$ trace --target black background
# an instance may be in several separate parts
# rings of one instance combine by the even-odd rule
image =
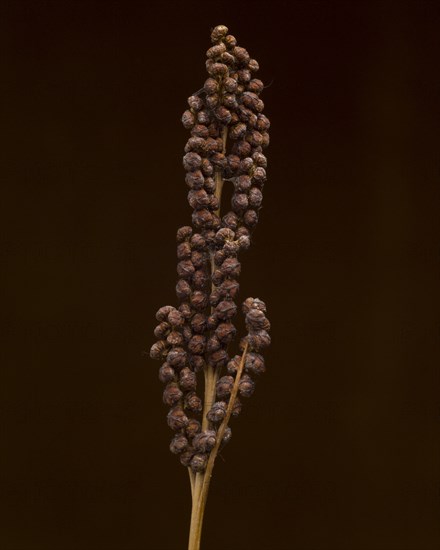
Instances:
[[[190,221],[181,158],[187,134],[179,121],[189,95],[201,87],[205,78],[204,57],[212,27],[223,22],[260,63],[266,111],[272,123],[265,202],[252,247],[242,259],[241,297],[258,296],[268,303],[274,343],[267,354],[268,370],[242,416],[233,425],[234,439],[217,462],[206,515],[203,547],[212,550],[432,550],[439,545],[438,342],[438,184],[439,10],[435,2],[246,2],[15,1],[1,2],[2,180],[3,261],[6,322],[2,331],[0,547],[5,550],[172,550],[186,547],[190,510],[188,474],[167,449],[171,433],[166,425],[156,364],[143,354],[153,342],[154,315],[159,306],[175,302],[175,230]]]

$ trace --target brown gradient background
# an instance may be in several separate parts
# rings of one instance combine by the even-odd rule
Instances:
[[[0,547],[4,550],[178,550],[186,547],[190,508],[189,476],[167,449],[171,433],[166,424],[156,363],[141,354],[151,346],[156,308],[175,301],[175,230],[190,220],[181,157],[187,134],[179,122],[188,95],[202,86],[210,27],[223,22],[260,63],[267,113],[272,122],[269,176],[261,218],[251,250],[243,257],[242,296],[258,296],[268,302],[274,343],[267,355],[268,371],[242,416],[233,425],[234,438],[217,463],[206,518],[204,541],[205,550],[433,550],[440,542],[439,518],[438,361],[438,186],[439,11],[434,2],[228,2],[224,3],[95,1],[12,1],[1,2],[2,99],[3,261],[6,322],[2,331]]]

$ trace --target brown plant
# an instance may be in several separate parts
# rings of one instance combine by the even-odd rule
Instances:
[[[188,201],[192,209],[192,226],[181,227],[177,233],[177,282],[176,293],[180,303],[178,307],[164,306],[155,314],[159,323],[154,332],[158,340],[151,348],[150,357],[163,361],[158,377],[166,385],[162,399],[170,409],[167,418],[168,424],[175,433],[170,445],[171,452],[179,456],[181,462],[189,471],[192,495],[192,512],[188,550],[199,550],[204,511],[214,464],[219,451],[231,438],[230,419],[240,413],[242,406],[239,398],[248,399],[254,391],[255,378],[265,371],[264,359],[260,352],[270,344],[269,323],[264,302],[253,298],[246,299],[242,306],[248,333],[239,342],[240,353],[231,357],[230,351],[237,332],[233,320],[237,312],[238,279],[241,269],[239,254],[249,248],[253,231],[258,221],[266,178],[267,160],[262,151],[269,145],[269,121],[263,113],[264,103],[259,97],[264,85],[255,75],[260,66],[224,27],[219,24],[211,33],[212,47],[207,50],[206,68],[209,75],[202,89],[188,98],[189,109],[182,115],[182,124],[192,133],[185,147],[183,161],[188,189]],[[221,206],[222,190],[225,182],[233,185],[231,209],[223,215]],[[197,392],[200,373],[205,378],[203,399]]]

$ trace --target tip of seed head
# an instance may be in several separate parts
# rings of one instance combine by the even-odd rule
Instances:
[[[216,42],[226,36],[228,32],[228,28],[224,25],[218,25],[212,30],[211,34],[211,38],[212,42]]]

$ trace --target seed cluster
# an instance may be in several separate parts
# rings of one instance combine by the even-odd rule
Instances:
[[[209,76],[200,91],[188,98],[189,109],[182,115],[182,124],[192,133],[186,144],[183,165],[186,172],[185,180],[188,187],[188,201],[192,209],[192,226],[181,227],[177,233],[177,280],[176,291],[179,307],[163,306],[155,315],[159,323],[155,330],[157,341],[151,348],[151,357],[162,361],[158,376],[165,385],[163,401],[169,408],[168,425],[176,432],[169,449],[180,456],[180,461],[195,472],[204,472],[210,452],[216,443],[216,430],[225,416],[241,355],[231,358],[227,350],[237,333],[233,320],[237,312],[238,279],[241,269],[239,253],[249,248],[251,235],[257,223],[263,196],[267,162],[262,150],[269,145],[269,121],[263,113],[264,103],[259,97],[264,84],[254,76],[260,66],[224,27],[220,24],[211,33],[212,46],[207,52],[206,68]],[[264,361],[260,353],[270,342],[268,331],[270,327],[264,303],[257,299],[248,298],[243,305],[248,333],[240,342],[241,351],[248,345],[243,376],[240,381],[239,396],[246,398],[253,393],[255,376],[265,371]],[[209,367],[219,374],[226,367],[228,374],[218,379],[216,386],[217,400],[207,413],[208,429],[201,430],[202,401],[197,392],[197,374]],[[229,211],[221,217],[219,199],[223,182],[232,182],[233,192]],[[232,415],[238,415],[241,409],[241,401],[236,399]],[[222,444],[230,440],[231,432],[228,427],[224,433]]]

